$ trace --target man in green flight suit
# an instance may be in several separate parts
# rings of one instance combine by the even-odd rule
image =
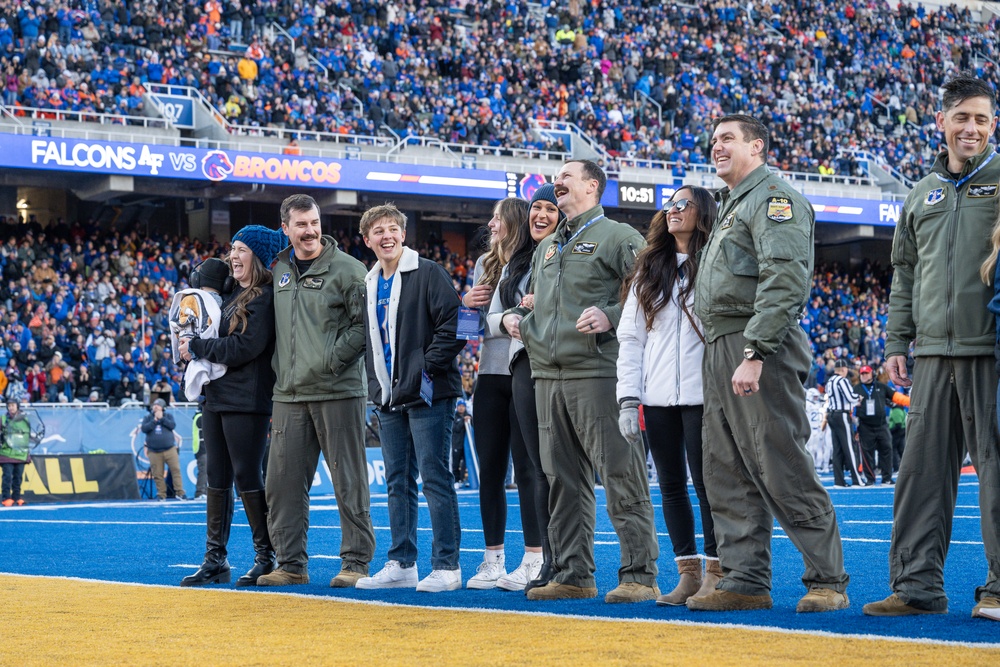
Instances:
[[[985,583],[975,589],[974,617],[1000,621],[1000,444],[996,416],[995,320],[987,308],[994,291],[981,281],[980,268],[989,255],[1000,195],[1000,156],[990,141],[997,126],[996,91],[984,80],[960,74],[943,85],[942,108],[936,115],[937,127],[945,137],[947,149],[937,156],[930,174],[916,184],[903,205],[892,247],[893,278],[887,326],[886,365],[893,384],[912,387],[905,453],[901,460],[894,498],[894,519],[889,556],[891,596],[865,605],[862,612],[873,617],[947,613],[949,601],[944,588],[944,562],[948,551],[963,459],[967,450],[978,475],[982,534],[988,572]],[[906,360],[912,342],[915,361],[911,377]],[[984,269],[991,275],[995,265],[990,261]]]
[[[588,160],[568,160],[560,170],[553,184],[558,206],[566,216],[554,233],[539,243],[532,261],[533,310],[514,308],[504,314],[503,328],[524,343],[535,381],[542,467],[550,483],[549,507],[551,511],[549,534],[556,574],[547,585],[527,591],[529,601],[596,597],[594,549],[595,509],[594,472],[600,475],[607,497],[607,510],[619,539],[622,563],[618,573],[619,585],[604,596],[607,603],[630,603],[654,600],[660,593],[656,585],[658,545],[642,447],[630,444],[618,431],[619,407],[615,399],[618,347],[616,332],[623,308],[619,297],[621,284],[645,243],[636,229],[608,218],[600,204],[607,178],[599,166]]]
[[[724,577],[713,592],[688,599],[688,609],[707,611],[771,609],[771,532],[775,518],[802,554],[806,567],[802,580],[808,591],[795,608],[799,612],[831,611],[848,607],[842,546],[833,505],[819,481],[806,447],[810,434],[803,383],[811,365],[807,336],[797,322],[808,298],[813,270],[814,211],[808,201],[768,169],[766,163],[769,141],[767,128],[756,118],[734,114],[716,120],[711,152],[719,176],[727,185],[719,193],[719,216],[704,250],[695,291],[695,309],[704,326],[707,344],[703,361],[705,483],[712,509]]]

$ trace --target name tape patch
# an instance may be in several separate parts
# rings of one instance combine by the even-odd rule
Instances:
[[[994,183],[995,184],[970,184],[968,191],[968,196],[972,198],[987,198],[996,196],[998,191],[998,184]]]

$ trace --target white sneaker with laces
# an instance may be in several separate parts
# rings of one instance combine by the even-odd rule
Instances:
[[[505,553],[501,550],[486,550],[484,554],[484,561],[477,567],[477,572],[467,583],[467,588],[471,589],[486,590],[494,588],[501,577],[506,575],[505,562]]]
[[[452,570],[435,569],[426,577],[417,584],[416,589],[419,592],[440,592],[458,590],[461,588],[462,577],[460,569]]]
[[[380,571],[372,576],[360,578],[355,584],[355,588],[368,590],[375,589],[404,588],[415,588],[418,584],[418,572],[416,564],[408,568],[403,568],[397,560],[388,560]]]
[[[519,567],[508,574],[501,576],[497,582],[496,587],[508,591],[523,591],[527,584],[532,580],[538,577],[543,563],[543,555],[539,552],[526,552]]]

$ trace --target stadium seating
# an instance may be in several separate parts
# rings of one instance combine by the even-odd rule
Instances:
[[[30,0],[24,3],[0,2],[0,56],[6,75],[5,106],[22,114],[45,110],[119,114],[123,121],[150,113],[142,97],[149,82],[197,87],[231,124],[360,135],[391,134],[482,146],[563,150],[557,138],[535,131],[532,120],[569,121],[600,144],[610,167],[641,161],[678,172],[705,163],[712,117],[741,110],[762,116],[773,129],[772,164],[787,171],[851,175],[859,168],[853,155],[861,150],[889,164],[904,182],[922,177],[941,142],[933,122],[939,84],[956,69],[971,69],[991,82],[998,83],[997,17],[951,6],[932,9],[907,4],[777,1],[750,6],[725,0],[690,5],[606,0],[595,14],[588,3],[467,2],[347,0],[301,3],[284,0],[72,0],[61,4]]]

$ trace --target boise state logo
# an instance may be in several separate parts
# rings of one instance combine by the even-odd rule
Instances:
[[[522,178],[519,185],[520,195],[523,199],[530,201],[536,190],[547,182],[544,176],[540,174],[529,174]]]
[[[228,156],[224,151],[214,150],[206,154],[202,159],[202,171],[205,177],[212,181],[221,181],[226,179],[232,172],[234,167]]]

